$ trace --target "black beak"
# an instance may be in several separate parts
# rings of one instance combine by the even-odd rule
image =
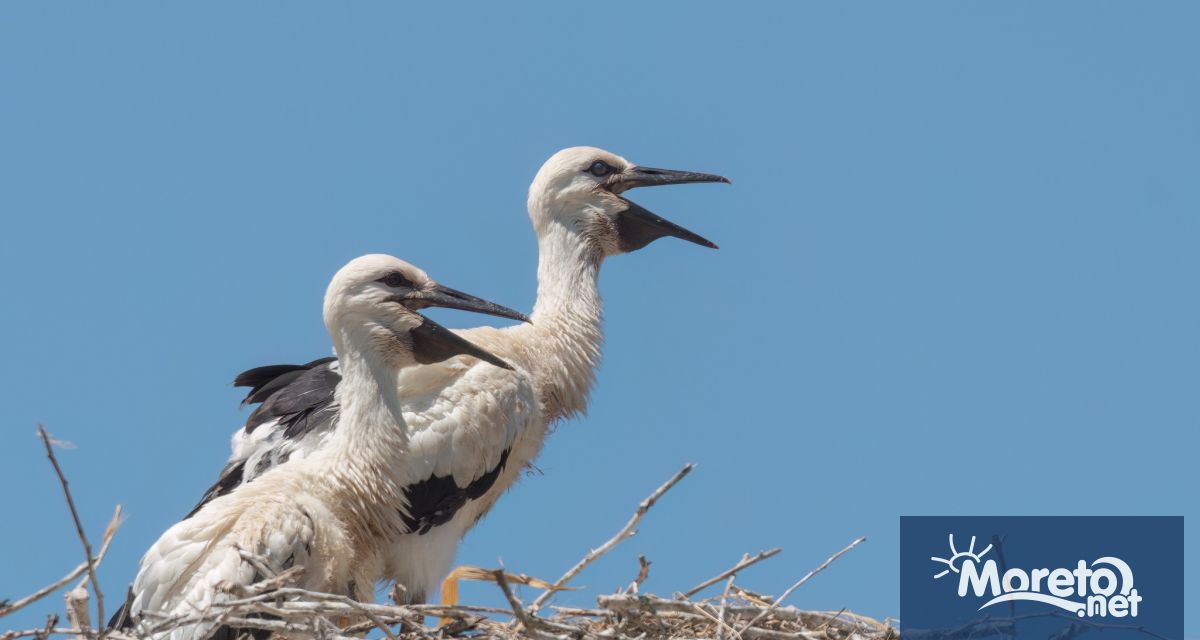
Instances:
[[[529,322],[529,317],[517,311],[439,284],[431,292],[419,291],[405,297],[405,305],[414,310],[432,306],[450,308],[480,313],[517,320],[524,322]]]
[[[414,358],[421,364],[437,363],[458,355],[467,355],[472,356],[501,368],[512,370],[512,366],[499,358],[468,341],[433,321],[423,316],[423,323],[409,332],[412,339]]]
[[[730,184],[730,180],[722,176],[713,174],[634,166],[613,176],[609,183],[609,191],[619,194],[628,189],[640,187],[692,183],[709,183],[716,182]]]
[[[627,252],[635,251],[664,236],[672,236],[707,247],[717,249],[717,245],[703,237],[663,218],[622,197],[629,208],[619,214],[617,219],[620,250]],[[677,184],[712,182],[731,183],[727,178],[713,174],[662,169],[635,166],[614,176],[608,183],[608,189],[617,195],[631,188]]]
[[[620,199],[628,205],[628,209],[618,214],[617,222],[618,226],[619,248],[625,252],[635,251],[664,236],[672,236],[714,249],[718,248],[716,244],[699,235],[669,221],[624,198]]]

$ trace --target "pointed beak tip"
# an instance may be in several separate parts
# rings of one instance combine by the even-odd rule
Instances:
[[[424,294],[424,299],[429,306],[434,306],[461,310],[517,320],[521,322],[531,322],[527,315],[515,310],[439,284],[433,294]]]
[[[513,371],[516,369],[505,360],[486,350],[474,346],[474,349],[465,353],[499,368]]]
[[[488,352],[481,349],[478,352],[470,354],[482,361],[486,362],[494,366],[511,371],[515,371],[515,368],[505,360]]]
[[[441,325],[418,313],[422,320],[421,324],[409,332],[413,340],[411,347],[418,364],[430,364],[443,361],[454,356],[465,355],[504,369],[515,370],[509,363]]]

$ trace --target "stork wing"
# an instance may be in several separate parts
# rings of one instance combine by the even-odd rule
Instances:
[[[424,533],[450,520],[464,505],[487,494],[503,474],[519,435],[538,428],[537,403],[527,375],[478,362],[466,365],[461,358],[452,358],[444,362],[406,368],[399,376],[404,391],[404,415],[410,435],[410,451],[396,453],[409,479],[403,490],[408,509],[403,521],[410,532]],[[260,404],[233,438],[233,453],[216,483],[210,487],[188,517],[198,512],[204,505],[292,459],[304,458],[321,447],[337,426],[335,390],[341,379],[335,358],[322,358],[303,365],[269,365],[244,372],[235,379],[235,385],[251,388],[242,405]],[[534,450],[517,452],[518,466],[532,458],[541,439],[540,432],[523,446]]]
[[[206,610],[213,603],[238,597],[236,587],[246,587],[296,565],[308,565],[315,540],[315,523],[304,505],[280,501],[269,496],[233,497],[211,503],[194,517],[181,521],[166,531],[145,554],[125,605],[110,624],[119,628],[132,628],[143,610],[174,614]],[[212,624],[182,627],[170,633],[171,640],[197,640],[207,637]],[[217,637],[234,636],[218,632]]]
[[[465,367],[449,362],[406,369],[401,374],[400,384],[406,389],[404,416],[410,433],[409,450],[404,458],[404,468],[409,481],[402,491],[407,509],[401,514],[408,531],[421,534],[449,521],[470,502],[484,498],[502,478],[512,479],[519,467],[530,459],[540,445],[541,437],[521,437],[538,428],[535,396],[525,374],[487,366]]]
[[[262,425],[273,422],[283,425],[286,437],[293,438],[301,437],[321,424],[321,413],[329,408],[334,400],[334,392],[341,378],[336,369],[336,358],[326,357],[301,365],[275,365],[253,369],[242,373],[235,379],[234,386],[248,386],[253,387],[241,405],[261,403],[251,414],[247,420],[244,430],[249,434]]]
[[[185,518],[189,518],[214,498],[227,494],[293,457],[304,457],[316,450],[336,425],[337,407],[334,401],[336,386],[341,380],[335,357],[325,357],[300,365],[270,365],[245,371],[235,378],[234,386],[251,388],[241,405],[259,404],[233,438],[233,453],[217,479]]]

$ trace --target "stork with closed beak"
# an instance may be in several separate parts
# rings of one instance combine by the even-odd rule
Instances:
[[[129,601],[113,626],[129,626],[130,615],[148,611],[170,614],[201,612],[214,602],[239,597],[230,588],[245,587],[273,574],[297,566],[299,587],[371,600],[375,582],[381,578],[394,540],[406,534],[412,505],[405,502],[402,489],[422,480],[411,466],[396,465],[396,456],[410,449],[410,434],[404,421],[399,376],[414,365],[438,363],[453,357],[467,358],[498,370],[510,370],[506,362],[416,312],[413,307],[446,306],[516,318],[523,316],[511,310],[435,284],[422,270],[389,255],[369,255],[355,259],[336,273],[325,294],[324,319],[339,361],[340,381],[336,388],[337,424],[321,447],[306,458],[274,468],[240,490],[214,499],[165,532],[143,557]],[[162,636],[178,640],[206,637],[213,625],[189,625]]]
[[[599,268],[606,257],[637,250],[667,235],[715,249],[714,243],[643,208],[622,195],[633,188],[685,183],[730,182],[720,175],[640,167],[612,153],[592,147],[574,147],[557,152],[542,166],[529,189],[528,210],[539,242],[538,293],[530,323],[501,329],[485,326],[457,332],[515,365],[513,372],[458,358],[403,371],[398,378],[399,400],[411,433],[409,453],[395,452],[397,464],[409,465],[408,474],[420,481],[397,488],[414,507],[405,523],[410,534],[393,545],[386,574],[406,587],[410,601],[421,601],[448,571],[462,537],[516,479],[521,469],[537,455],[551,423],[584,412],[600,357],[602,304],[598,288]],[[234,383],[252,388],[244,403],[261,403],[233,438],[233,454],[218,480],[200,503],[235,490],[274,467],[318,452],[335,429],[340,363],[331,357],[300,365],[277,365],[246,371]]]

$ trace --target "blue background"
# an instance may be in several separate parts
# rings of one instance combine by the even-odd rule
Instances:
[[[647,590],[683,590],[733,564],[741,555],[780,544],[786,552],[742,576],[744,587],[775,594],[860,534],[870,539],[792,596],[794,605],[886,616],[898,613],[898,515],[929,513],[1198,515],[1196,391],[1200,383],[1200,192],[1199,5],[1175,2],[726,4],[632,3],[437,5],[290,3],[4,3],[0,9],[0,276],[3,282],[0,481],[6,489],[0,531],[0,597],[19,597],[62,575],[82,559],[58,486],[33,434],[37,421],[78,447],[61,455],[94,541],[116,502],[128,515],[101,573],[112,609],[147,545],[188,509],[228,455],[228,437],[243,419],[230,378],[249,366],[323,356],[329,347],[319,313],[325,282],[342,263],[363,252],[388,251],[421,265],[446,284],[528,310],[535,292],[536,247],[525,212],[526,186],[545,157],[565,146],[597,144],[645,165],[722,172],[735,183],[638,191],[636,201],[717,241],[719,252],[667,239],[604,266],[607,344],[589,417],[560,426],[530,476],[464,541],[460,561],[553,578],[617,530],[641,498],[689,460],[700,466],[648,516],[639,534],[577,579],[590,589],[561,599],[581,604],[634,578],[639,552],[654,561]],[[62,605],[57,596],[0,625],[31,626]],[[1200,533],[1188,531],[1186,573],[1195,592]],[[466,586],[464,599],[495,601],[493,585]],[[471,326],[479,318],[435,311],[450,326]],[[1194,597],[1187,636],[1200,637]]]
[[[909,630],[952,630],[970,622],[1018,617],[1015,634],[1027,638],[1051,638],[1072,623],[1095,624],[1100,628],[1085,635],[1101,635],[1108,640],[1145,640],[1150,637],[1137,630],[1122,627],[1144,627],[1145,631],[1166,638],[1182,638],[1184,598],[1183,577],[1183,519],[1178,517],[1026,517],[932,516],[901,518],[901,571],[900,586],[902,614],[901,637]],[[994,594],[957,596],[960,573],[951,572],[936,580],[931,577],[949,567],[929,560],[933,557],[951,559],[948,534],[953,534],[955,547],[960,553],[968,550],[975,535],[974,552],[982,560],[979,569],[989,560],[996,560],[1001,578],[1006,568],[1022,569],[1028,577],[1034,568],[1074,570],[1081,559],[1091,568],[1095,559],[1112,555],[1127,562],[1133,573],[1133,587],[1142,598],[1135,617],[1079,617],[1072,613],[1047,604],[1022,601],[998,604],[979,610]],[[999,536],[1000,544],[983,553],[995,536]],[[1034,617],[1056,612],[1061,617]],[[1043,579],[1041,593],[1050,593]],[[958,559],[954,564],[960,570],[964,561]],[[1087,600],[1070,596],[1071,601]]]

